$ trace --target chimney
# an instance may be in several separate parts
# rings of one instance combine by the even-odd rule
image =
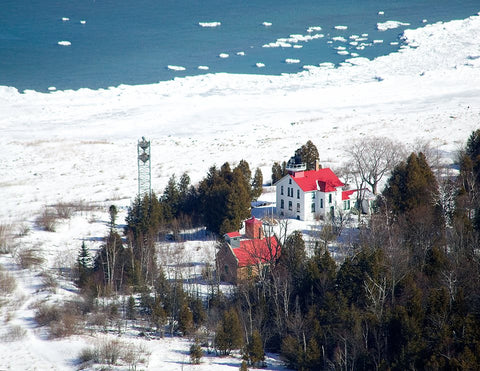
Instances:
[[[319,159],[316,159],[315,162],[315,171],[318,171],[321,167],[319,161]]]

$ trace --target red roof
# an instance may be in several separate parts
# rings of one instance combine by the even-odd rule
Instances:
[[[342,192],[342,200],[349,200],[351,195],[357,191],[358,190],[347,190]]]
[[[296,178],[292,176],[291,177],[300,187],[304,192],[313,191],[318,189],[323,192],[331,192],[335,191],[337,187],[345,186],[334,173],[331,169],[327,168],[322,168],[324,169],[305,171],[303,176]]]
[[[275,236],[269,238],[244,240],[240,241],[240,247],[232,249],[238,260],[238,266],[243,267],[253,265],[259,263],[265,263],[270,261],[272,257],[278,257],[280,251],[280,247]]]
[[[241,237],[241,235],[237,230],[236,232],[232,232],[226,233],[227,236],[231,238],[240,237]]]

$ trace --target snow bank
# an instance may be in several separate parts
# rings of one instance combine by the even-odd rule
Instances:
[[[216,21],[214,22],[199,22],[198,25],[205,28],[213,28],[221,26],[221,22]]]
[[[408,26],[411,24],[409,23],[408,23],[397,21],[390,20],[382,23],[377,23],[377,25],[376,26],[379,31],[384,31],[397,28],[401,26]]]

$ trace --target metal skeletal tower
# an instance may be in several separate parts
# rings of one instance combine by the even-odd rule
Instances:
[[[138,164],[138,195],[142,198],[146,195],[151,196],[151,164],[150,145],[150,141],[147,141],[143,136],[141,141],[140,139],[137,144]]]

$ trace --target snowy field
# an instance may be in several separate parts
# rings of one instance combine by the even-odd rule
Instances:
[[[432,25],[403,33],[408,46],[393,54],[370,61],[363,58],[353,58],[338,68],[308,66],[308,71],[294,75],[264,76],[216,74],[184,78],[152,85],[116,87],[104,90],[53,91],[47,94],[28,91],[22,94],[12,88],[0,86],[0,190],[2,194],[0,224],[11,225],[15,233],[24,232],[15,241],[17,248],[34,247],[42,253],[46,263],[32,271],[19,269],[11,255],[0,255],[0,263],[16,280],[17,288],[1,309],[0,334],[2,338],[14,328],[26,334],[22,341],[0,342],[0,370],[67,370],[76,368],[75,359],[80,349],[96,340],[94,335],[82,335],[62,340],[48,341],[34,324],[32,304],[44,300],[55,303],[75,294],[75,289],[69,281],[60,279],[55,293],[42,289],[41,271],[57,272],[73,262],[83,239],[95,250],[108,229],[107,207],[113,203],[122,210],[117,220],[122,223],[125,210],[137,192],[136,143],[143,136],[152,141],[152,185],[157,194],[161,192],[171,174],[188,172],[194,183],[202,178],[210,166],[228,161],[233,165],[245,158],[253,169],[260,165],[267,180],[273,161],[283,161],[309,139],[319,148],[321,165],[336,168],[346,161],[345,150],[351,141],[372,136],[386,136],[403,142],[413,150],[422,142],[427,142],[451,162],[472,131],[480,127],[480,16],[474,16],[464,20]],[[143,341],[151,353],[148,370],[235,370],[241,362],[238,358],[204,357],[202,366],[188,365],[188,341],[174,338],[160,341]],[[56,232],[39,231],[33,223],[45,206],[64,202],[90,205],[58,225]],[[212,258],[210,253],[198,253],[198,244],[190,243],[184,245],[200,265]],[[281,369],[279,361],[269,360],[269,369]]]

